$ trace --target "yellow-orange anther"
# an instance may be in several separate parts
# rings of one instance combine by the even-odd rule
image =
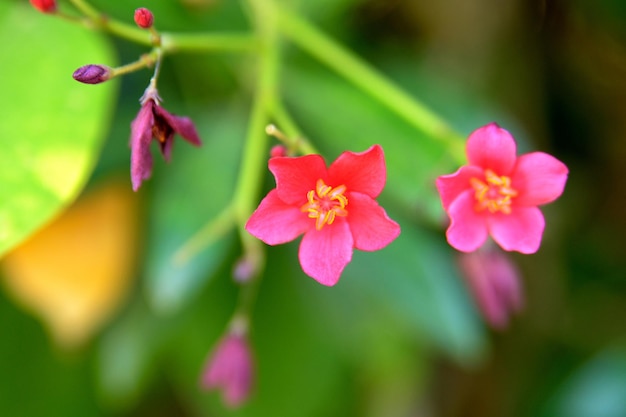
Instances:
[[[325,184],[322,179],[318,179],[315,189],[308,192],[307,197],[308,202],[302,206],[301,210],[308,213],[308,217],[316,220],[315,226],[317,230],[321,230],[325,224],[331,225],[334,221],[336,216],[344,217],[348,215],[346,208],[348,204],[348,198],[344,195],[347,186],[343,185],[333,188]]]
[[[486,209],[492,213],[501,212],[505,214],[510,214],[512,199],[518,195],[517,191],[511,187],[511,181],[509,177],[505,176],[497,176],[492,170],[485,170],[485,181],[474,177],[470,179],[470,183],[475,192],[475,196],[477,203],[475,207],[477,211],[482,211]]]

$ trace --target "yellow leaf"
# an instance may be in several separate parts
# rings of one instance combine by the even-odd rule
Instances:
[[[105,184],[83,196],[54,221],[5,256],[2,263],[6,288],[16,301],[32,312],[41,317],[57,342],[64,347],[74,347],[83,343],[98,330],[115,311],[124,300],[133,282],[133,269],[137,248],[137,230],[138,198],[131,190],[127,182],[121,183],[116,181]]]

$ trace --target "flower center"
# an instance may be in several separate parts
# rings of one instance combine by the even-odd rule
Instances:
[[[490,213],[495,213],[499,211],[505,214],[510,214],[512,198],[517,196],[517,191],[511,187],[511,181],[509,177],[505,176],[497,176],[492,170],[485,170],[485,182],[479,179],[474,177],[470,179],[470,183],[475,192],[475,198],[477,202],[475,208],[478,212],[487,209]]]
[[[318,179],[314,190],[310,190],[307,194],[307,198],[308,202],[301,207],[302,212],[308,212],[308,217],[316,220],[315,225],[317,230],[321,230],[325,224],[331,225],[334,221],[336,216],[344,217],[348,215],[346,208],[348,204],[348,199],[344,194],[347,186],[343,185],[333,188],[325,184],[322,179]]]

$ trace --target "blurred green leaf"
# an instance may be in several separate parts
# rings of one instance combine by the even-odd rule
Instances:
[[[204,144],[198,149],[179,139],[170,164],[155,164],[155,192],[151,204],[151,213],[147,259],[147,290],[152,307],[161,312],[171,312],[182,306],[194,292],[210,279],[233,241],[233,233],[228,233],[189,259],[179,258],[179,251],[187,241],[207,223],[215,217],[229,204],[235,184],[240,152],[248,120],[234,109],[230,112],[221,111],[210,113],[194,118]]]
[[[100,396],[109,407],[124,409],[136,404],[156,371],[156,366],[163,343],[170,331],[170,324],[157,319],[142,302],[136,302],[120,321],[115,324],[103,337],[99,345],[97,360],[97,379]]]
[[[16,308],[13,302],[5,297],[4,293],[0,292],[0,333],[4,336],[0,348],[0,415],[7,416],[36,417],[78,417],[99,415],[98,405],[91,384],[90,361],[89,352],[61,352],[52,348],[50,341],[39,323]]]
[[[408,329],[415,337],[432,341],[439,348],[461,363],[471,365],[481,358],[486,343],[484,330],[463,286],[450,251],[443,242],[438,242],[434,237],[409,226],[404,226],[400,237],[386,248],[378,252],[370,253],[355,251],[352,262],[348,265],[341,279],[343,295],[342,299],[347,299],[353,294],[360,294],[361,299],[368,300],[370,310],[375,308],[393,312],[402,328]]]
[[[584,365],[565,382],[553,401],[553,409],[546,415],[564,417],[621,417],[626,415],[626,350],[623,346],[602,351]]]
[[[109,121],[109,115],[115,92],[115,81],[95,86],[80,84],[72,79],[71,74],[76,68],[89,63],[116,64],[108,42],[100,35],[38,13],[25,3],[0,4],[0,61],[2,65],[0,111],[0,135],[3,141],[0,163],[0,255],[13,247],[56,214],[74,198],[83,186],[92,169]]]

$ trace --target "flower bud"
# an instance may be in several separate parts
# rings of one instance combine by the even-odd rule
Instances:
[[[239,407],[249,399],[254,377],[254,365],[251,350],[246,335],[235,332],[230,332],[221,339],[209,357],[201,379],[201,386],[208,390],[220,390],[226,406],[233,408]]]
[[[87,84],[98,84],[108,80],[111,75],[111,70],[109,67],[102,65],[89,64],[81,67],[76,70],[73,74],[73,78],[77,81]]]
[[[459,263],[465,279],[485,319],[493,328],[502,329],[506,327],[512,313],[520,311],[523,305],[523,292],[520,281],[520,275],[512,260],[503,252],[496,249],[481,249],[471,253],[464,253],[459,255]]]
[[[134,17],[134,21],[140,28],[147,29],[151,28],[154,22],[154,18],[153,14],[149,9],[145,8],[139,8],[135,10]]]
[[[281,145],[276,145],[271,148],[270,152],[270,156],[271,158],[278,157],[282,157],[287,156],[287,150],[285,146]]]
[[[57,9],[57,4],[56,0],[30,0],[31,5],[41,12],[44,13],[55,13]]]

